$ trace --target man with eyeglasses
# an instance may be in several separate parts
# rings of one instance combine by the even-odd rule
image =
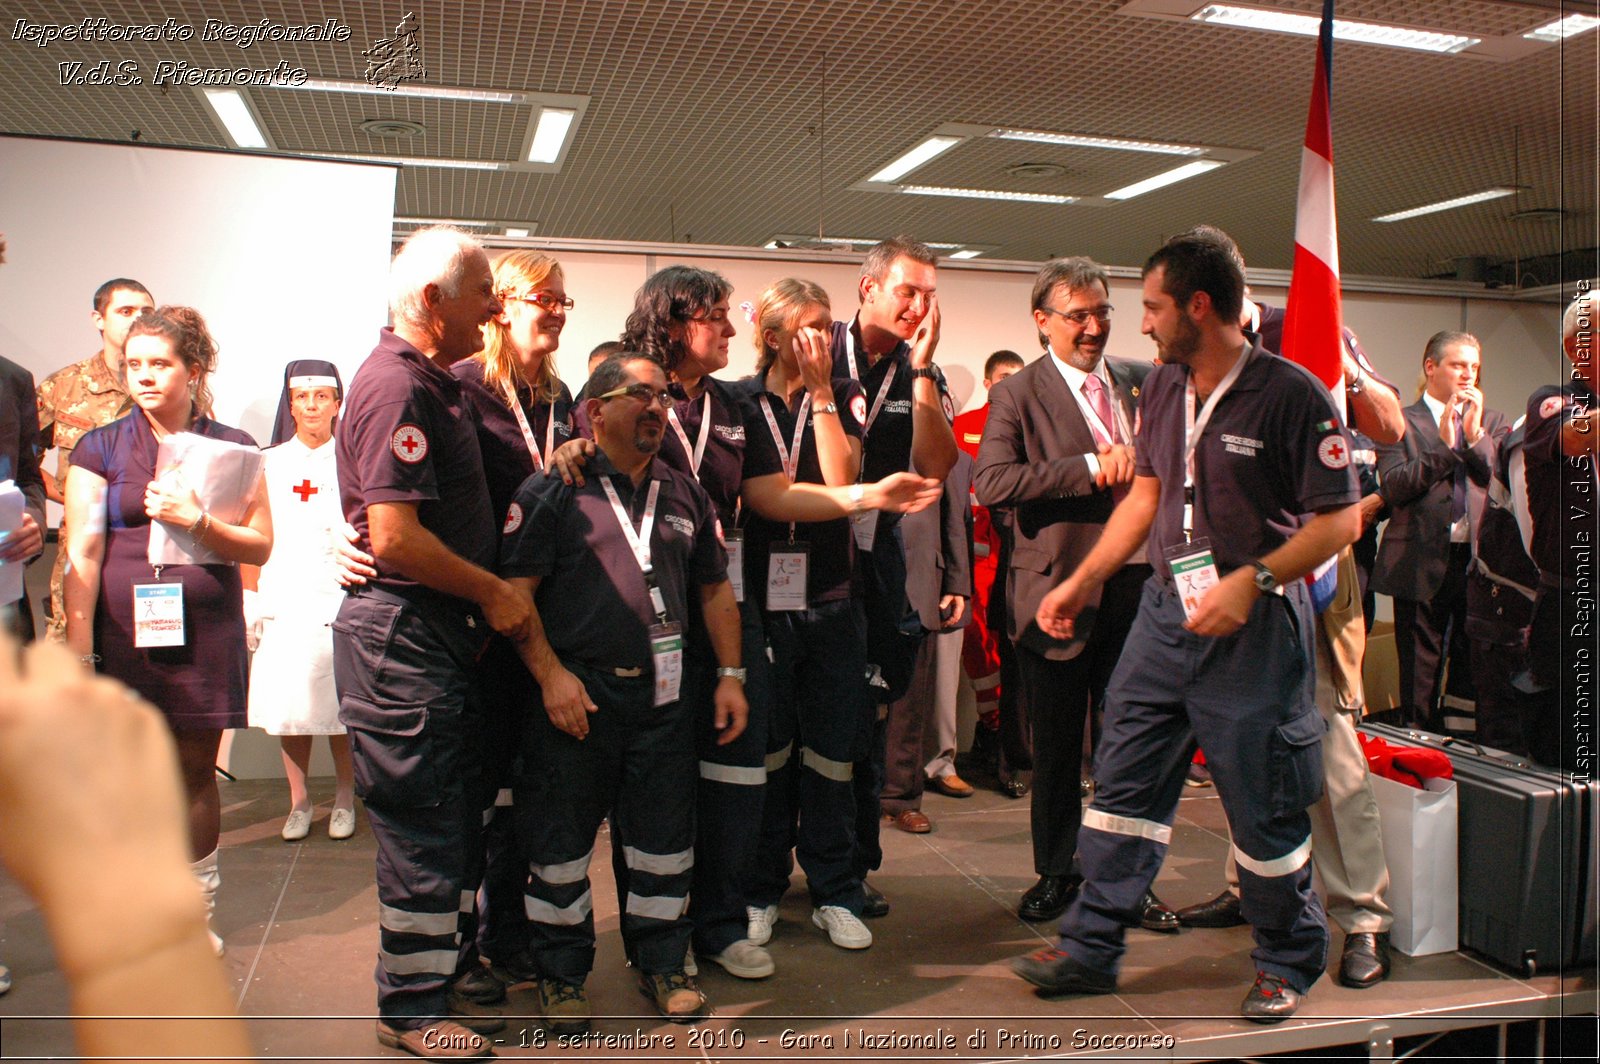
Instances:
[[[1016,650],[1020,709],[1031,730],[1034,772],[1031,822],[1037,883],[1019,900],[1019,915],[1031,921],[1056,920],[1066,910],[1080,882],[1076,851],[1081,819],[1081,765],[1086,721],[1099,707],[1137,609],[1141,587],[1152,571],[1140,549],[1104,585],[1072,639],[1056,639],[1039,627],[1034,616],[1045,594],[1090,553],[1115,505],[1132,484],[1137,400],[1150,365],[1106,358],[1112,315],[1106,269],[1083,257],[1049,261],[1038,273],[1032,293],[1032,315],[1045,356],[994,386],[973,482],[980,505],[1009,510],[1013,540],[1005,581],[1010,637]],[[1176,932],[1176,917],[1150,892],[1141,903],[1141,925],[1153,931]]]
[[[673,401],[662,366],[642,354],[620,353],[597,366],[586,405],[597,451],[588,461],[581,486],[536,473],[520,486],[502,533],[500,573],[534,603],[532,623],[517,648],[538,685],[525,722],[522,773],[515,798],[524,850],[530,863],[527,897],[532,958],[541,974],[539,994],[548,1030],[559,1035],[588,1031],[591,1012],[584,985],[594,963],[595,935],[589,876],[597,830],[608,815],[627,859],[629,896],[621,918],[643,993],[667,1020],[685,1024],[708,1014],[706,999],[684,966],[692,928],[686,914],[693,866],[698,769],[694,704],[680,698],[692,592],[718,665],[712,717],[721,744],[732,743],[745,729],[748,709],[743,689],[740,619],[711,501],[695,478],[656,459]]]

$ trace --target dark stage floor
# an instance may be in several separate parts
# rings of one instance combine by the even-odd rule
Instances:
[[[1327,978],[1316,985],[1299,1016],[1278,1028],[1260,1028],[1238,1019],[1236,1008],[1253,975],[1248,929],[1187,931],[1169,936],[1134,930],[1119,990],[1111,996],[1043,1000],[1008,970],[1007,960],[1052,940],[1051,928],[1024,923],[1014,914],[1019,895],[1032,883],[1027,800],[1013,801],[983,789],[968,801],[928,794],[923,807],[936,824],[933,834],[913,836],[885,827],[886,866],[872,880],[893,901],[893,913],[870,924],[877,941],[869,951],[843,952],[813,926],[798,873],[770,946],[779,972],[767,981],[741,982],[708,963],[701,977],[716,1014],[697,1029],[664,1024],[654,1015],[623,964],[609,860],[600,848],[591,869],[600,949],[588,989],[606,1045],[538,1047],[537,1005],[532,993],[513,993],[501,1054],[555,1059],[770,1060],[833,1057],[849,1060],[999,1060],[1076,1055],[1165,1060],[1253,1057],[1292,1052],[1318,1056],[1384,1056],[1416,1047],[1427,1032],[1458,1031],[1422,1054],[1496,1055],[1495,1032],[1458,1033],[1511,1022],[1511,1057],[1531,1053],[1544,1033],[1570,1039],[1574,1022],[1542,1027],[1529,1018],[1594,1014],[1597,982],[1591,973],[1521,979],[1470,954],[1397,958],[1392,980],[1368,991],[1346,990]],[[223,880],[217,923],[229,946],[225,962],[263,1058],[327,1061],[401,1057],[373,1040],[373,970],[377,940],[372,837],[363,818],[355,839],[337,844],[326,837],[326,793],[309,840],[287,845],[278,836],[285,799],[280,781],[224,782]],[[15,885],[0,877],[0,956],[12,969],[16,986],[0,1002],[0,1056],[10,1060],[72,1056],[65,988],[37,914]],[[1174,907],[1209,898],[1219,890],[1226,842],[1220,806],[1211,789],[1185,797],[1157,892]],[[885,1040],[864,1048],[862,1035]],[[1333,964],[1342,939],[1334,932]]]

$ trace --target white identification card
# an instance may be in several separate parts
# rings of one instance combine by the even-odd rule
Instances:
[[[653,705],[659,707],[679,700],[683,670],[684,639],[678,624],[654,624],[649,629],[654,675],[654,696]]]
[[[1166,553],[1174,584],[1178,592],[1186,620],[1193,619],[1205,594],[1221,581],[1208,540],[1198,539],[1190,543],[1173,546]]]
[[[875,510],[869,510],[854,515],[850,518],[854,540],[856,545],[859,550],[868,552],[872,551],[878,525],[879,512]]]
[[[744,583],[744,568],[743,557],[744,547],[742,530],[731,530],[723,532],[724,544],[727,557],[727,574],[737,602],[741,603],[745,600]]]
[[[183,602],[183,585],[179,583],[160,583],[156,584],[137,584],[133,585],[134,605],[134,644],[136,648],[172,647],[185,645]]]
[[[770,547],[767,580],[767,609],[775,611],[803,611],[807,609],[808,552],[806,544],[790,543],[786,545]]]

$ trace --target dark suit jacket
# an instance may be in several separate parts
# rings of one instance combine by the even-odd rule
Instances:
[[[1076,568],[1092,549],[1114,507],[1111,491],[1097,489],[1083,456],[1098,451],[1092,431],[1078,403],[1048,353],[991,389],[989,413],[973,479],[979,503],[1011,510],[1010,564],[1005,574],[1010,639],[1052,660],[1076,658],[1092,634],[1098,599],[1078,617],[1072,642],[1054,640],[1039,629],[1034,617],[1042,597]],[[1132,426],[1139,390],[1152,365],[1107,358],[1115,400]]]
[[[1451,450],[1439,439],[1439,430],[1423,398],[1404,409],[1406,431],[1398,443],[1378,446],[1378,470],[1381,493],[1392,514],[1383,535],[1370,583],[1372,590],[1397,598],[1418,601],[1430,601],[1444,582],[1450,555],[1450,517],[1455,469],[1463,465],[1468,475],[1468,513],[1475,526],[1482,513],[1486,490],[1501,441],[1510,431],[1502,413],[1485,408],[1482,420],[1483,432],[1475,447]]]
[[[942,630],[939,601],[945,594],[960,595],[970,600],[958,627],[963,627],[969,621],[972,592],[972,514],[969,498],[973,461],[963,451],[945,480],[940,502],[903,518],[899,525],[904,541],[907,576],[906,592],[910,604],[924,630],[931,633]]]
[[[26,508],[32,512],[41,530],[45,528],[45,490],[40,470],[39,425],[35,386],[32,376],[25,368],[0,357],[0,480],[13,479],[24,495]]]

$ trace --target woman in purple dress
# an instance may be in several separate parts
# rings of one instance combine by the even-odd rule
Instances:
[[[160,440],[178,432],[254,447],[247,433],[212,422],[207,379],[215,364],[216,346],[199,313],[184,306],[144,311],[130,329],[125,349],[126,382],[135,407],[127,416],[86,434],[74,451],[66,483],[69,571],[65,584],[68,645],[89,665],[126,683],[163,711],[175,737],[188,802],[192,866],[209,906],[215,903],[220,806],[214,771],[222,730],[246,725],[246,651],[239,563],[262,565],[272,549],[272,528],[264,481],[258,480],[254,496],[234,525],[210,514],[180,476],[155,474]],[[152,521],[160,521],[223,559],[221,564],[152,566],[147,557]],[[168,625],[160,641],[179,645],[142,646],[134,616],[135,585],[156,585],[156,597],[175,601],[181,625]]]

